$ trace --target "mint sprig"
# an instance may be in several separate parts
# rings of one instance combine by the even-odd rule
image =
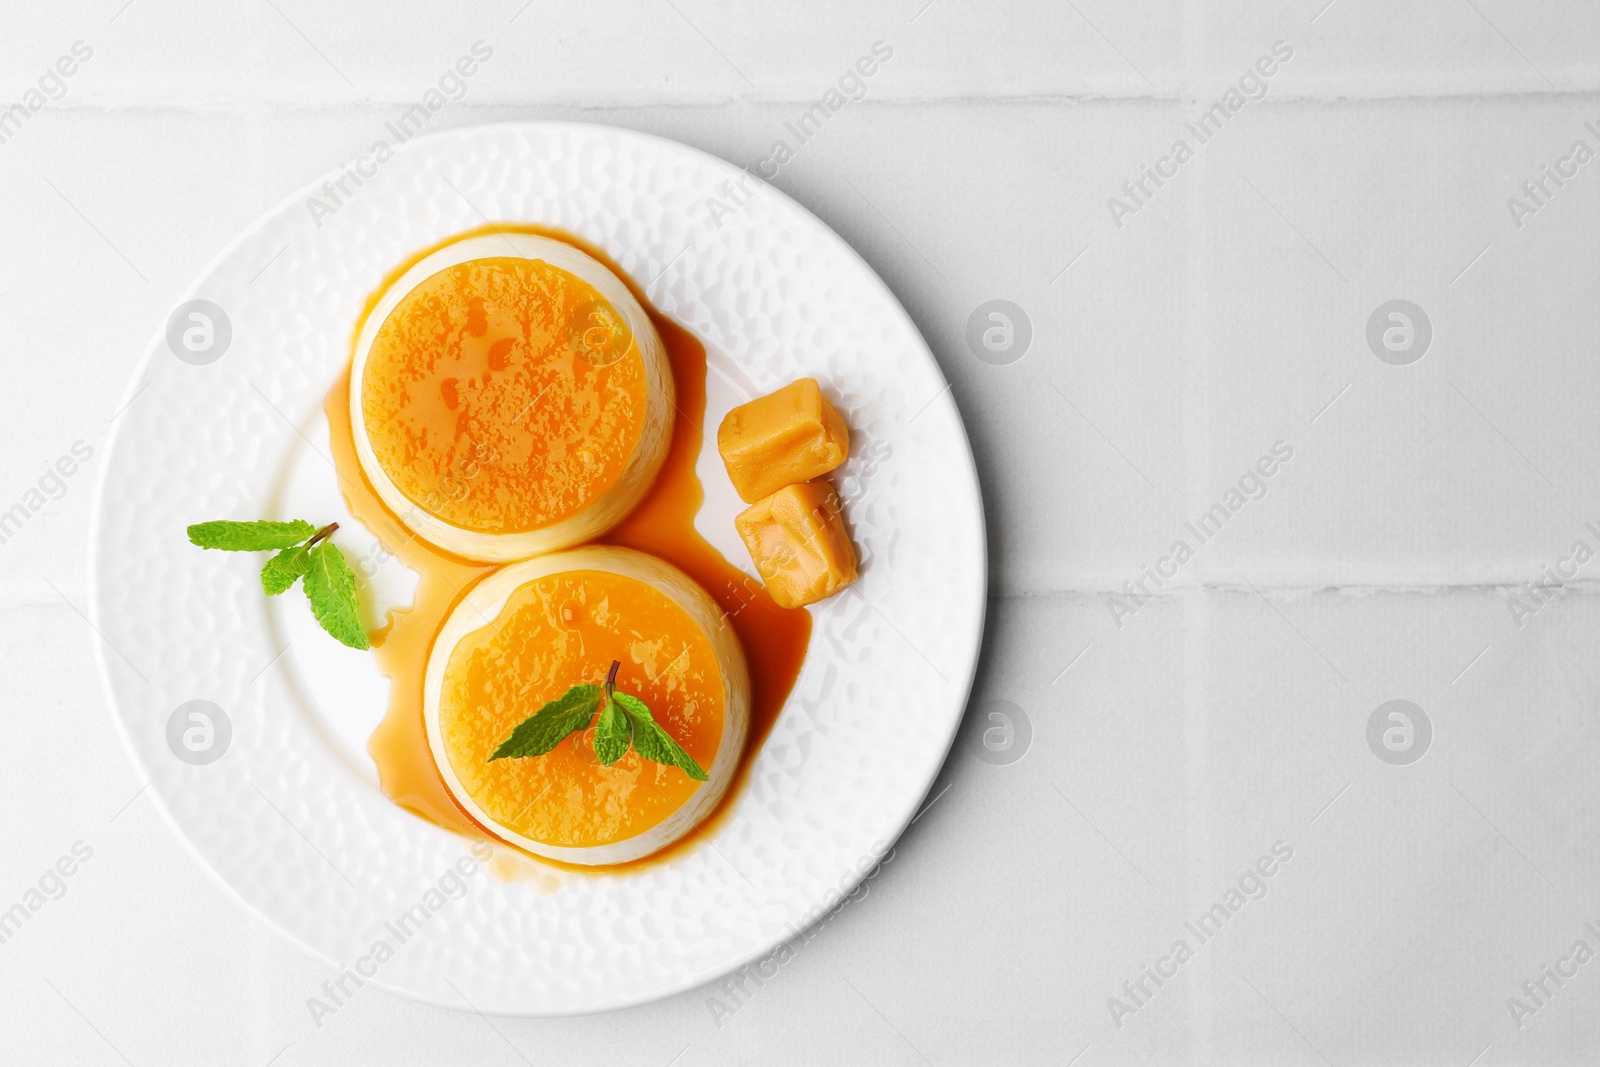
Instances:
[[[186,531],[192,544],[202,548],[230,551],[278,551],[264,565],[260,574],[264,592],[275,597],[301,580],[313,614],[323,629],[342,643],[360,651],[371,647],[359,614],[354,575],[340,550],[327,539],[339,528],[336,522],[319,528],[306,521],[241,521],[221,520],[190,525]]]
[[[708,781],[708,773],[655,721],[651,710],[638,697],[615,691],[615,682],[621,663],[613,660],[603,688],[590,684],[577,685],[544,705],[515,728],[510,736],[490,755],[489,762],[504,758],[524,758],[546,754],[567,736],[587,728],[598,709],[601,713],[595,727],[594,750],[601,765],[612,766],[632,747],[643,759],[678,768],[695,781]]]

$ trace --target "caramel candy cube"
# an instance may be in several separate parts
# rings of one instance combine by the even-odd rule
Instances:
[[[799,607],[825,599],[850,585],[857,577],[857,558],[841,515],[839,499],[827,481],[816,481],[786,486],[748,508],[736,518],[736,526],[774,602],[783,607]]]
[[[719,426],[718,447],[734,487],[745,503],[755,503],[787,486],[821,477],[843,463],[849,450],[848,430],[841,416],[822,395],[816,379],[804,377],[772,393],[732,409]]]

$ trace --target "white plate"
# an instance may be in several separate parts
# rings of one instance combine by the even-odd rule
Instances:
[[[555,122],[473,127],[408,142],[374,171],[313,186],[269,214],[218,258],[189,294],[223,309],[232,339],[180,360],[163,325],[130,388],[100,472],[90,559],[93,622],[103,635],[99,661],[114,719],[160,807],[201,862],[248,906],[312,953],[380,987],[446,1006],[504,1014],[553,1015],[608,1009],[662,997],[709,980],[770,952],[847,894],[911,819],[941,765],[963,712],[980,646],[987,570],[979,492],[968,443],[942,375],[907,314],[868,266],[830,229],[775,189],[762,188],[732,216],[713,221],[708,202],[744,172],[683,145],[619,129]],[[368,658],[318,633],[297,589],[268,603],[257,584],[258,555],[198,551],[185,542],[188,523],[215,518],[346,518],[329,461],[322,402],[349,355],[353,325],[385,273],[422,248],[491,220],[537,222],[571,231],[606,250],[662,310],[705,342],[709,363],[707,428],[732,405],[806,374],[822,380],[852,427],[852,456],[836,476],[863,567],[854,589],[818,606],[806,666],[733,811],[698,848],[634,873],[497,879],[457,837],[398,808],[379,791],[364,740],[383,712],[385,685]],[[731,524],[739,505],[709,441],[698,464],[708,499],[696,525],[736,565],[751,567]],[[345,527],[339,541],[370,577],[362,590],[369,613],[405,600],[408,577],[363,529]],[[185,762],[168,728],[180,706],[197,699],[221,709],[206,765]]]

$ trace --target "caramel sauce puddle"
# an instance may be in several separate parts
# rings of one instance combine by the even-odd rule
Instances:
[[[677,410],[667,459],[650,493],[624,521],[595,542],[632,548],[660,557],[689,574],[721,606],[741,642],[749,668],[752,695],[750,733],[734,779],[716,810],[692,833],[652,855],[627,864],[602,867],[575,866],[532,855],[506,842],[468,815],[452,798],[434,764],[424,727],[423,690],[427,661],[443,622],[472,586],[499,567],[463,560],[416,537],[379,499],[357,460],[349,412],[350,363],[331,390],[325,404],[333,460],[350,514],[376,534],[390,553],[419,576],[411,607],[390,612],[385,626],[371,636],[377,667],[390,682],[387,711],[367,744],[386,796],[420,817],[472,839],[489,841],[543,866],[581,872],[609,874],[659,863],[694,847],[730,810],[747,782],[751,759],[769,735],[801,671],[813,624],[807,610],[778,608],[761,584],[730,563],[693,528],[705,496],[694,468],[704,441],[706,353],[697,338],[660,313],[604,251],[566,232],[530,224],[493,224],[454,236],[419,252],[389,272],[368,301],[352,332],[351,359],[363,326],[386,290],[424,257],[466,238],[503,233],[533,234],[563,241],[585,251],[622,279],[651,318],[664,343],[675,380]],[[502,874],[517,866],[501,863]]]

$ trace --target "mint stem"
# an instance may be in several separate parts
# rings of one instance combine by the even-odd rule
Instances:
[[[620,661],[613,660],[605,682],[605,692],[608,699],[613,695],[616,677],[621,666]]]
[[[306,544],[308,550],[313,547],[319,542],[332,535],[338,528],[339,524],[336,522],[327,525],[318,530]]]

